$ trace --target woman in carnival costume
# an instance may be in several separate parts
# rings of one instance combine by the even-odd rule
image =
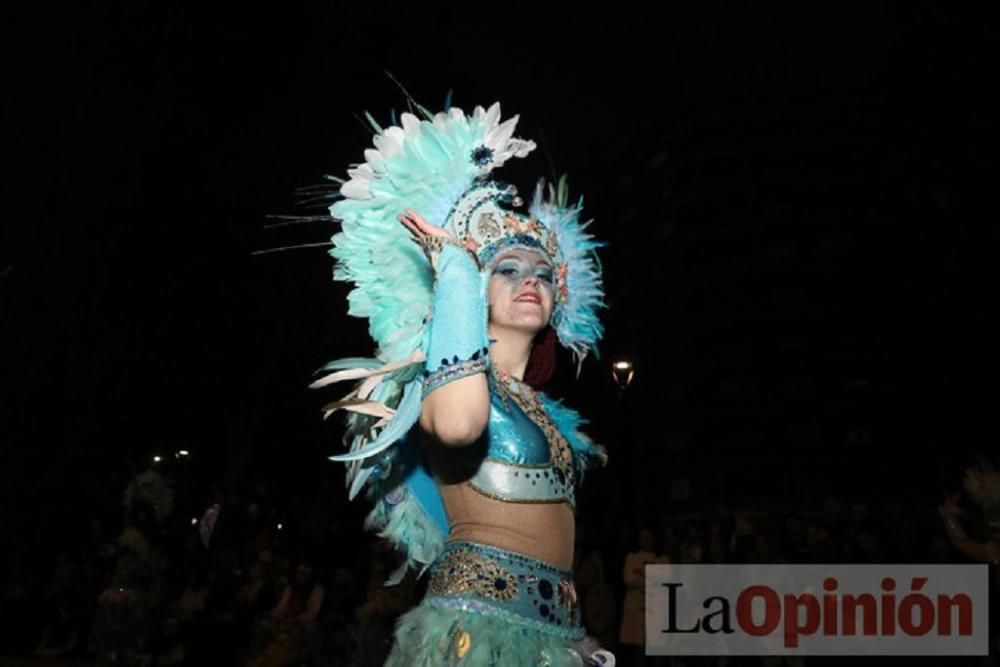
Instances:
[[[596,313],[605,304],[596,243],[579,220],[581,205],[567,206],[564,182],[545,199],[541,182],[526,213],[514,187],[490,179],[493,169],[536,148],[533,142],[512,137],[518,117],[501,122],[499,103],[468,115],[456,107],[434,115],[422,107],[401,116],[401,125],[382,129],[369,117],[375,131],[374,146],[341,184],[340,198],[329,210],[343,227],[334,237],[335,279],[353,282],[348,313],[368,319],[377,350],[375,359],[351,358],[329,363],[314,388],[345,380],[359,381],[347,396],[325,407],[326,416],[341,408],[350,412],[345,440],[351,452],[329,458],[347,463],[350,498],[363,491],[375,505],[365,524],[393,543],[407,558],[386,584],[397,584],[409,568],[431,577],[423,601],[399,619],[388,665],[613,665],[614,658],[584,635],[573,579],[575,489],[589,465],[606,462],[604,450],[578,431],[584,420],[575,412],[533,388],[524,380],[536,341],[556,339],[575,354],[579,366],[604,332]]]

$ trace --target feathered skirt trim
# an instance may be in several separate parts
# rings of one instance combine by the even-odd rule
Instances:
[[[447,665],[478,667],[500,667],[505,665],[560,667],[579,667],[585,663],[573,647],[576,642],[525,625],[516,621],[458,608],[439,607],[432,602],[432,595],[397,620],[392,650],[385,667],[437,667]]]

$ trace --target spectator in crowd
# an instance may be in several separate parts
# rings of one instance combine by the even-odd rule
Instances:
[[[298,662],[305,653],[325,598],[325,590],[318,580],[311,560],[303,558],[299,563],[291,580],[283,591],[279,600],[261,630],[263,634],[262,649],[247,662],[250,667],[280,667]]]
[[[668,558],[660,553],[656,546],[654,532],[646,527],[639,531],[639,544],[638,549],[626,555],[624,566],[623,577],[626,587],[619,636],[622,658],[621,664],[628,667],[645,664],[645,566],[652,564],[664,564],[670,562]]]

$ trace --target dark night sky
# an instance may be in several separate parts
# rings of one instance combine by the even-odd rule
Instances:
[[[313,370],[328,359],[371,352],[362,323],[344,317],[346,288],[330,281],[331,263],[321,248],[252,256],[254,249],[326,241],[334,229],[319,222],[267,230],[268,215],[309,213],[295,206],[295,189],[321,182],[325,173],[341,175],[371,141],[355,117],[366,109],[384,121],[390,108],[404,109],[403,97],[383,72],[388,69],[425,105],[436,110],[452,88],[455,105],[468,109],[500,99],[506,115],[520,113],[519,135],[535,139],[542,147],[511,173],[524,186],[534,174],[567,171],[577,193],[594,189],[610,166],[629,158],[620,151],[663,123],[718,99],[789,97],[902,87],[921,91],[930,119],[956,107],[986,105],[997,76],[989,70],[998,10],[990,3],[858,3],[846,11],[843,3],[696,2],[655,15],[621,12],[619,3],[562,11],[452,6],[314,3],[305,8],[251,9],[249,4],[130,2],[101,7],[43,7],[7,21],[6,91],[8,160],[0,250],[0,345],[5,501],[19,504],[57,488],[75,489],[80,477],[93,483],[127,457],[143,458],[152,446],[186,441],[219,460],[229,443],[240,442],[296,465],[329,451],[332,432],[317,424],[320,399],[304,389]],[[941,139],[973,142],[992,127],[951,128]],[[593,227],[598,236],[642,234],[650,230],[621,230],[605,218]]]

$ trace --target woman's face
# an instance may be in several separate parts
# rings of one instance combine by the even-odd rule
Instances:
[[[489,288],[490,323],[500,327],[536,333],[548,325],[553,309],[555,282],[553,267],[543,255],[533,251],[521,249],[512,249],[502,254],[494,264],[490,277]]]

